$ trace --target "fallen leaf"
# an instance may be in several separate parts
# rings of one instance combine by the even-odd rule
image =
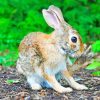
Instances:
[[[8,84],[12,84],[21,82],[19,80],[9,79],[5,82]]]

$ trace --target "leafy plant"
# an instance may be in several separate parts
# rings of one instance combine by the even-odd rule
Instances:
[[[93,62],[85,68],[88,70],[94,70],[92,73],[92,75],[96,76],[100,76],[100,69],[99,71],[100,67],[100,62],[99,61],[95,61]]]
[[[7,51],[3,52],[5,53],[1,55],[3,56],[0,56],[0,63],[5,67],[15,66],[17,64],[15,63],[17,58],[18,58],[18,51],[17,50],[13,52],[11,51],[12,52]]]
[[[88,65],[86,69],[91,70],[95,69],[99,67],[100,67],[100,62],[94,61],[92,64]]]
[[[92,43],[92,50],[95,52],[100,52],[100,40],[96,41],[93,45]]]
[[[96,71],[91,74],[94,76],[100,76],[100,71]]]
[[[98,60],[94,59],[94,60],[91,64],[86,67],[87,70],[94,70],[92,73],[92,75],[96,76],[100,76],[100,59]],[[99,54],[100,50],[100,40],[96,41],[93,45],[92,43],[92,51],[96,53],[98,52]]]

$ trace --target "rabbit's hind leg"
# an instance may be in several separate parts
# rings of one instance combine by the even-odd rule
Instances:
[[[41,78],[37,75],[33,74],[27,77],[27,81],[33,90],[38,90],[42,89],[41,84],[40,86],[41,80]]]

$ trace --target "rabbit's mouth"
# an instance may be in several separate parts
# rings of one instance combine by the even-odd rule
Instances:
[[[77,58],[81,56],[82,54],[83,53],[79,54],[78,53],[77,54],[78,50],[74,51],[70,51],[69,53],[69,57],[70,56],[74,58]]]
[[[73,51],[74,50],[70,50],[67,48],[61,47],[61,48],[65,55],[66,54],[72,55],[74,54],[78,51],[77,50]]]
[[[66,54],[70,51],[69,50],[63,47],[61,48]]]
[[[77,50],[71,50],[68,52],[69,56],[74,57],[72,58],[76,58],[82,55],[77,54],[77,53],[79,49],[75,49]]]

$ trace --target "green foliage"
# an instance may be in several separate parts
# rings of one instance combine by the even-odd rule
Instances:
[[[100,76],[100,71],[96,71],[91,74],[94,76]]]
[[[93,45],[92,43],[92,50],[95,52],[100,52],[100,40],[96,41]]]
[[[15,64],[17,57],[18,59],[18,51],[17,50],[15,51],[14,49],[12,50],[9,52],[10,51],[5,51],[3,55],[1,52],[0,60],[0,64],[1,64],[5,67],[15,66],[16,62]]]
[[[100,67],[100,62],[94,61],[92,64],[88,65],[86,69],[90,70],[95,69],[99,67]]]
[[[97,71],[93,71],[92,74],[94,76],[100,76],[100,71],[97,69],[100,69],[100,60],[98,61],[95,60],[95,61],[91,63],[91,64],[86,67],[87,70],[95,70]],[[93,44],[92,45],[92,51],[98,53],[96,52],[100,52],[100,40],[98,40]]]
[[[99,61],[95,61],[93,62],[85,68],[88,70],[94,70],[92,73],[93,76],[100,76],[100,71],[97,69],[100,69],[100,62]]]
[[[82,37],[83,41],[87,43],[96,41],[100,39],[100,12],[100,0],[0,0],[0,64],[4,65],[5,66],[10,66],[14,65],[18,55],[17,49],[20,42],[24,36],[30,32],[37,31],[41,31],[46,33],[50,33],[53,29],[48,26],[44,20],[43,16],[42,15],[42,9],[44,8],[48,8],[48,6],[53,5],[60,7],[63,13],[65,20],[75,28],[79,32]],[[98,47],[99,49],[95,51],[98,51],[99,50],[100,52],[100,48],[99,48],[98,45],[94,46],[92,48]],[[8,51],[10,52],[5,52]]]

